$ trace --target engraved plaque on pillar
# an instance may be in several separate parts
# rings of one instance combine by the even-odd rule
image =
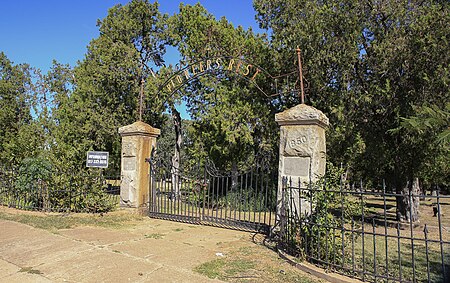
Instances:
[[[284,157],[284,169],[283,171],[284,175],[289,176],[309,176],[310,172],[310,157]]]
[[[124,169],[126,171],[134,171],[136,168],[136,157],[123,157]]]
[[[127,142],[126,144],[125,142],[122,148],[122,155],[125,156],[136,156],[136,146],[135,144],[131,142]]]

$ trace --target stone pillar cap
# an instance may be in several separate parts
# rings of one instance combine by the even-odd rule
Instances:
[[[329,124],[329,119],[319,110],[311,106],[304,104],[300,104],[295,106],[280,113],[275,114],[275,120],[280,126],[285,125],[317,125],[323,128],[327,128]]]
[[[134,123],[133,124],[121,127],[120,127],[118,131],[121,136],[145,136],[158,137],[160,134],[160,129],[154,128],[151,126],[141,121],[138,121]]]

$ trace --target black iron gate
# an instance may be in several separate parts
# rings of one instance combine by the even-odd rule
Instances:
[[[150,162],[151,171],[149,213],[150,217],[196,224],[212,225],[227,228],[266,233],[270,232],[270,227],[274,225],[276,201],[276,180],[266,167],[258,165],[244,172],[224,173],[217,170],[212,162],[207,160],[190,166],[173,167],[169,162],[152,158]]]

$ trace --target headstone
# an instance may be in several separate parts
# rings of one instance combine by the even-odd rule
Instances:
[[[156,147],[156,139],[160,134],[160,130],[152,127],[141,120],[130,125],[119,128],[119,133],[122,138],[121,163],[121,178],[120,201],[120,207],[126,207],[137,208],[147,206],[149,201],[150,168],[150,164],[145,160],[151,156],[152,149]]]
[[[320,111],[313,107],[304,104],[300,104],[296,106],[275,115],[275,121],[279,124],[280,128],[279,165],[279,174],[277,200],[278,200],[277,211],[280,213],[282,198],[283,194],[289,194],[290,198],[295,200],[294,204],[297,213],[309,213],[311,210],[311,203],[306,199],[300,198],[298,189],[290,189],[289,192],[283,192],[283,186],[283,178],[289,179],[288,187],[297,188],[301,187],[305,188],[312,182],[316,181],[325,174],[326,162],[326,146],[325,131],[329,124],[328,118]]]

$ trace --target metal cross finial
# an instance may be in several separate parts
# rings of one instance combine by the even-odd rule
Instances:
[[[300,98],[301,100],[301,104],[304,104],[304,92],[303,79],[302,70],[301,55],[301,51],[299,47],[297,46],[296,52],[297,52],[298,61],[299,75],[300,80],[301,94]]]

